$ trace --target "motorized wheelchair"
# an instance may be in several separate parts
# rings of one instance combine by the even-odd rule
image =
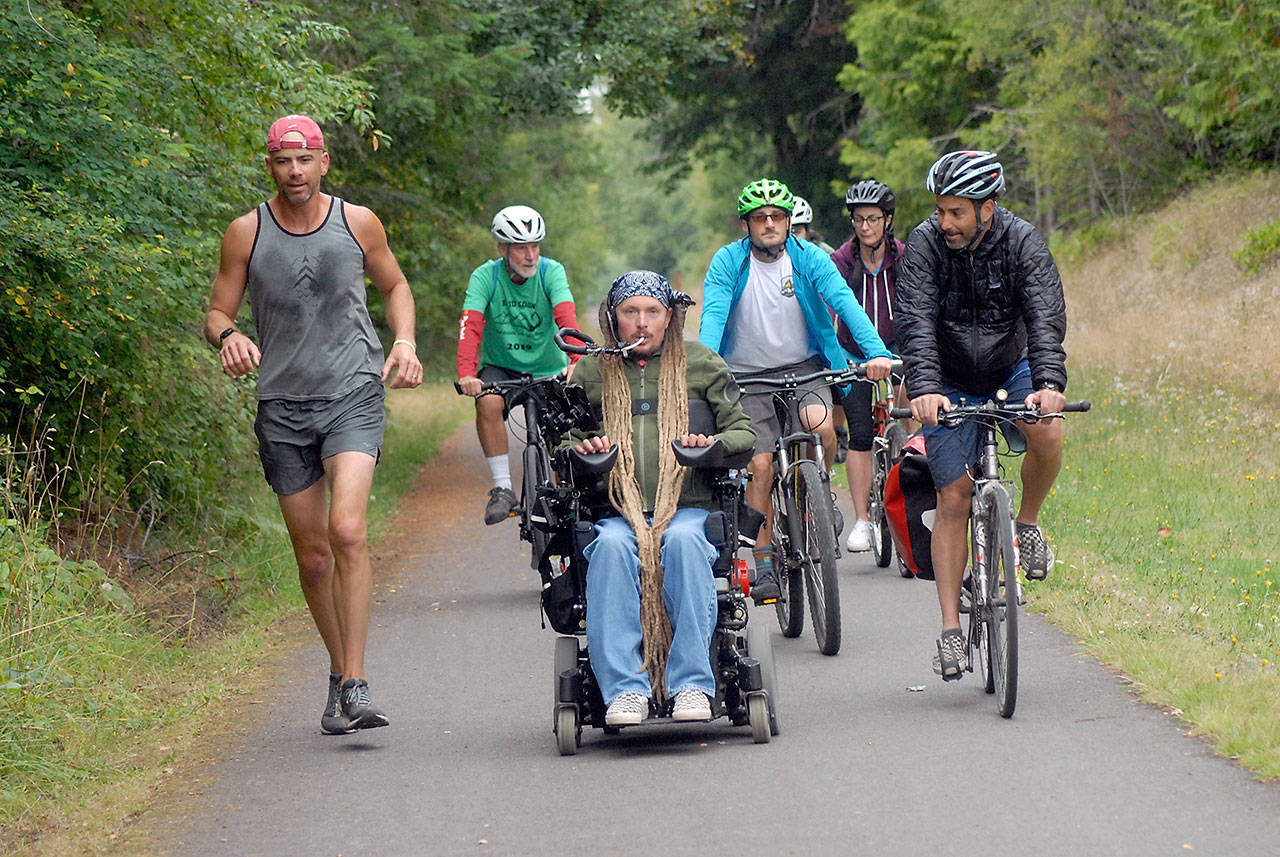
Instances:
[[[560,634],[555,643],[553,679],[553,728],[561,755],[577,753],[584,725],[602,729],[611,735],[620,729],[604,725],[606,707],[593,672],[585,640],[587,563],[582,553],[595,536],[595,520],[617,514],[608,501],[607,478],[617,456],[617,449],[587,456],[564,446],[551,456],[558,478],[554,486],[548,485],[542,506],[548,530],[545,549],[537,564],[543,581],[542,606],[546,622]],[[764,517],[745,503],[743,487],[750,451],[727,458],[719,442],[698,450],[674,444],[678,462],[704,472],[720,508],[707,516],[707,539],[720,551],[713,566],[719,610],[710,648],[717,689],[711,702],[712,720],[726,716],[734,726],[749,725],[754,741],[762,744],[778,733],[778,695],[772,647],[767,622],[748,623],[747,597],[749,586],[746,565],[736,557],[740,545],[751,545]],[[669,720],[669,704],[660,706],[651,700],[649,723]],[[703,402],[691,402],[691,426],[697,423],[697,404],[711,411]],[[597,431],[598,421],[594,415],[581,429]]]

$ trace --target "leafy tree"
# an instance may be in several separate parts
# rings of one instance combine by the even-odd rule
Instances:
[[[65,477],[66,501],[161,515],[176,507],[189,510],[220,481],[226,460],[242,458],[248,431],[243,393],[216,376],[216,365],[196,334],[229,200],[251,182],[266,116],[294,98],[323,114],[357,117],[367,98],[358,79],[328,72],[307,55],[314,40],[341,38],[343,31],[298,18],[295,6],[252,7],[229,0],[195,0],[186,4],[87,2],[68,7],[22,1],[0,8],[0,192],[8,222],[0,234],[0,429],[12,437],[33,437],[35,411],[51,427],[49,461]]]

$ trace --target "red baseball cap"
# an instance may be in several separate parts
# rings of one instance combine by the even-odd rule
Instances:
[[[274,152],[287,148],[325,149],[323,134],[318,124],[308,116],[297,114],[291,114],[278,119],[270,126],[267,137],[267,152]],[[286,140],[282,138],[289,132],[299,132],[303,137],[304,141]]]

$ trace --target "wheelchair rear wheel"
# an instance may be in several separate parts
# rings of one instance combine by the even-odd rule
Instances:
[[[579,645],[577,638],[568,636],[558,636],[555,642],[553,681],[553,729],[558,729],[558,713],[561,702],[559,689],[560,677],[565,671],[578,667]]]
[[[777,736],[780,732],[778,714],[778,702],[779,702],[774,654],[769,632],[763,623],[758,622],[754,624],[748,624],[746,631],[746,654],[760,662],[762,688],[767,693],[769,733]],[[755,721],[749,705],[748,714],[754,729]]]

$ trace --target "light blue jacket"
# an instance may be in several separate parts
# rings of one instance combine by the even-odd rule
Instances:
[[[819,351],[829,369],[844,369],[852,357],[840,346],[827,306],[831,307],[846,324],[866,359],[892,356],[829,256],[816,245],[789,235],[785,246],[793,267],[793,284],[808,330],[811,347]],[[726,324],[744,290],[748,278],[749,238],[745,238],[722,247],[713,257],[705,278],[699,336],[701,342],[722,355],[727,348]]]

